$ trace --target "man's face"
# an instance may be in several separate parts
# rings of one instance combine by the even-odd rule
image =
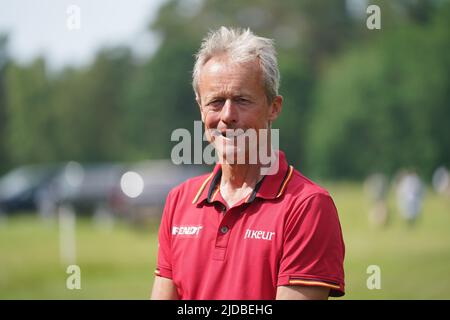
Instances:
[[[264,89],[261,69],[257,60],[237,64],[232,62],[226,57],[213,57],[202,67],[199,80],[197,101],[199,105],[209,142],[213,144],[221,161],[234,153],[234,159],[237,159],[237,153],[244,151],[236,145],[237,141],[234,137],[237,129],[247,130],[253,129],[257,132],[261,129],[269,129],[269,122],[276,119],[281,110],[282,97],[278,96],[271,102],[267,101],[266,93]]]

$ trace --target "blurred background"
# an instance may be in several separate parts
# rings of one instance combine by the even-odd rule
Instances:
[[[0,299],[147,299],[150,294],[156,260],[158,225],[166,194],[171,188],[190,177],[210,170],[201,166],[174,166],[170,160],[172,130],[179,128],[194,129],[193,121],[200,119],[190,82],[195,53],[208,30],[224,25],[250,28],[257,34],[274,39],[277,46],[284,104],[282,115],[274,125],[280,129],[280,146],[296,169],[329,189],[338,207],[346,245],[346,299],[450,299],[450,21],[450,0],[408,0],[386,1],[350,0],[329,1],[297,0],[274,1],[264,0],[160,0],[118,1],[0,0]],[[75,263],[81,268],[81,290],[68,290],[66,267]],[[369,30],[367,9],[373,3],[380,8],[380,29]],[[371,266],[379,266],[380,281],[373,282]]]

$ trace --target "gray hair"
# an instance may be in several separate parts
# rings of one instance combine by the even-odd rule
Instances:
[[[198,91],[198,85],[200,73],[200,69],[213,57],[219,55],[226,54],[233,62],[240,63],[256,59],[258,59],[261,67],[266,95],[270,103],[278,94],[280,78],[274,43],[272,39],[257,36],[249,29],[235,29],[222,26],[217,30],[209,32],[207,36],[203,39],[200,49],[196,55],[196,60],[193,72],[193,87],[196,95],[199,96]]]

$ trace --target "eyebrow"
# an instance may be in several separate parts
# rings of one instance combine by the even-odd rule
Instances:
[[[205,97],[205,102],[210,101],[216,99],[224,99],[229,95],[222,93],[224,92],[218,92]],[[232,95],[232,99],[238,98],[242,98],[253,99],[253,97],[249,94],[245,94],[247,93],[240,92],[240,93]]]

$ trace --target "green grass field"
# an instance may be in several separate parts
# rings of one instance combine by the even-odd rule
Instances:
[[[77,263],[81,269],[81,290],[70,290],[66,289],[66,267],[59,262],[58,225],[54,222],[44,221],[30,215],[10,218],[0,224],[0,299],[148,299],[151,289],[157,249],[157,224],[138,229],[118,221],[110,231],[99,229],[87,218],[77,220]],[[369,226],[367,217],[368,203],[359,184],[324,184],[332,193],[339,211],[346,244],[346,296],[342,299],[450,299],[450,200],[439,197],[428,191],[422,215],[416,226],[410,228],[399,218],[392,198],[390,204],[392,214],[388,228],[381,229]],[[369,290],[365,284],[369,276],[366,272],[368,265],[378,265],[381,269],[381,289]]]

